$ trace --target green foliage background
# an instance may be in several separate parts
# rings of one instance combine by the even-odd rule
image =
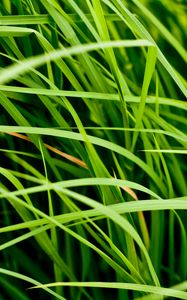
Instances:
[[[70,299],[74,300],[93,299],[143,300],[156,299],[187,299],[187,259],[186,219],[187,199],[187,174],[186,157],[187,151],[186,52],[186,0],[84,0],[1,0],[0,5],[0,133],[0,212],[1,216],[0,239],[0,300],[15,299],[25,300],[34,299]],[[34,286],[38,288],[27,289]]]

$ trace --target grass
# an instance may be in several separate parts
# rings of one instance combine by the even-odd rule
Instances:
[[[185,28],[187,1],[113,0],[54,0],[50,1],[44,0],[5,0],[0,2],[0,102],[1,106],[0,127],[1,146],[0,185],[1,240],[0,251],[1,264],[0,273],[0,300],[15,299],[27,300],[32,299],[92,300],[99,299],[137,300],[187,299],[187,242],[186,229],[187,192],[186,177],[187,131],[186,110],[187,86],[185,64],[187,60]]]

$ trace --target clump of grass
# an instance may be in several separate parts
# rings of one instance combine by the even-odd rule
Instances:
[[[128,299],[187,299],[186,284],[187,265],[186,258],[187,245],[186,232],[187,187],[186,183],[187,169],[185,164],[187,151],[186,101],[187,91],[184,65],[187,59],[185,48],[186,37],[185,33],[186,11],[185,1],[94,0],[12,1],[7,0],[0,3],[0,51],[1,157],[0,175],[1,237],[0,299],[54,299]]]

